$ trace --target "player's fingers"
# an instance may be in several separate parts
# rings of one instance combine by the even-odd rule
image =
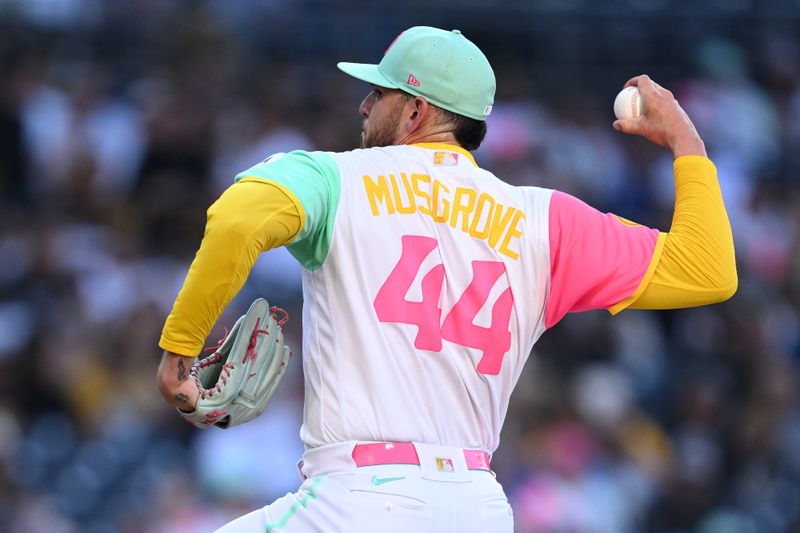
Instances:
[[[625,83],[624,88],[632,86],[642,87],[642,85],[648,85],[648,83],[652,83],[652,81],[648,75],[644,74],[633,77]]]
[[[674,97],[673,93],[668,89],[667,89],[656,82],[651,80],[654,92],[668,99],[673,99]]]
[[[638,86],[639,76],[638,76],[628,80],[624,85],[623,88],[626,88],[632,86]]]
[[[623,119],[617,120],[612,124],[613,128],[624,133],[629,134],[636,134],[640,132],[641,126],[641,122],[640,118],[633,118],[629,119]]]

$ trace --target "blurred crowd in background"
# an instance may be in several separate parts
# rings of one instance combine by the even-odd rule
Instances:
[[[0,0],[0,488],[0,530],[11,532],[206,532],[297,487],[302,403],[300,267],[281,249],[263,255],[244,289],[218,322],[207,344],[214,342],[257,295],[290,311],[289,338],[297,358],[281,390],[260,420],[231,430],[194,430],[165,405],[155,385],[159,332],[202,236],[206,209],[238,172],[274,153],[295,149],[348,150],[359,143],[358,104],[369,89],[335,69],[338,60],[376,62],[397,32],[417,24],[459,28],[483,49],[496,69],[499,97],[477,160],[510,183],[562,189],[603,210],[668,231],[674,199],[670,153],[611,129],[613,97],[629,77],[645,72],[672,90],[694,120],[716,165],[734,230],[739,276],[739,293],[723,305],[672,312],[627,311],[613,318],[603,311],[571,315],[539,340],[517,388],[493,465],[512,502],[519,533],[747,533],[800,531],[800,246],[800,2],[792,0],[629,0],[597,3],[590,0],[389,2],[285,0]]]

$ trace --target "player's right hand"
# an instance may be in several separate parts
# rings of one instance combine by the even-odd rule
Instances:
[[[636,86],[639,90],[642,101],[643,114],[635,118],[614,121],[613,128],[628,134],[640,135],[657,144],[671,149],[675,158],[686,155],[697,155],[706,156],[705,146],[689,117],[681,107],[671,92],[655,82],[648,75],[640,75],[629,80],[624,87]]]

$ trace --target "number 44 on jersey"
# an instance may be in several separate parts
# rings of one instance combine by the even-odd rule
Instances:
[[[417,277],[424,260],[439,245],[434,238],[408,235],[402,238],[402,250],[400,259],[379,290],[374,302],[374,308],[381,322],[416,325],[419,329],[413,345],[418,349],[439,352],[444,340],[463,346],[482,350],[482,355],[475,369],[482,374],[497,375],[500,371],[504,354],[511,348],[510,318],[513,305],[513,297],[510,287],[502,293],[492,307],[491,324],[488,328],[476,325],[472,322],[486,302],[495,283],[507,271],[502,261],[472,261],[472,280],[442,322],[442,310],[439,305],[444,279],[444,266],[440,263],[430,270],[421,280],[422,300],[417,302],[407,300],[406,295]]]

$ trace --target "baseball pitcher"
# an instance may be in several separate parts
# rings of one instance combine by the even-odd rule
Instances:
[[[478,165],[470,152],[480,146],[494,101],[495,75],[484,54],[460,32],[415,26],[394,39],[378,65],[339,63],[340,70],[373,86],[359,108],[363,119],[362,148],[342,153],[299,151],[274,155],[238,175],[234,184],[209,208],[206,234],[163,331],[159,385],[167,401],[197,426],[228,426],[248,420],[263,410],[290,358],[280,330],[281,312],[258,299],[215,353],[198,363],[194,361],[216,319],[244,282],[259,252],[285,245],[304,268],[303,357],[305,404],[301,435],[306,451],[299,464],[303,482],[297,491],[223,526],[221,532],[418,533],[513,532],[513,512],[490,467],[512,392],[536,340],[568,313],[603,308],[615,314],[627,308],[660,309],[703,305],[728,299],[737,289],[733,241],[714,166],[692,124],[670,92],[643,75],[626,82],[640,90],[645,114],[613,123],[616,130],[645,137],[673,152],[676,200],[672,229],[666,234],[596,210],[569,194],[541,188],[511,186]]]

